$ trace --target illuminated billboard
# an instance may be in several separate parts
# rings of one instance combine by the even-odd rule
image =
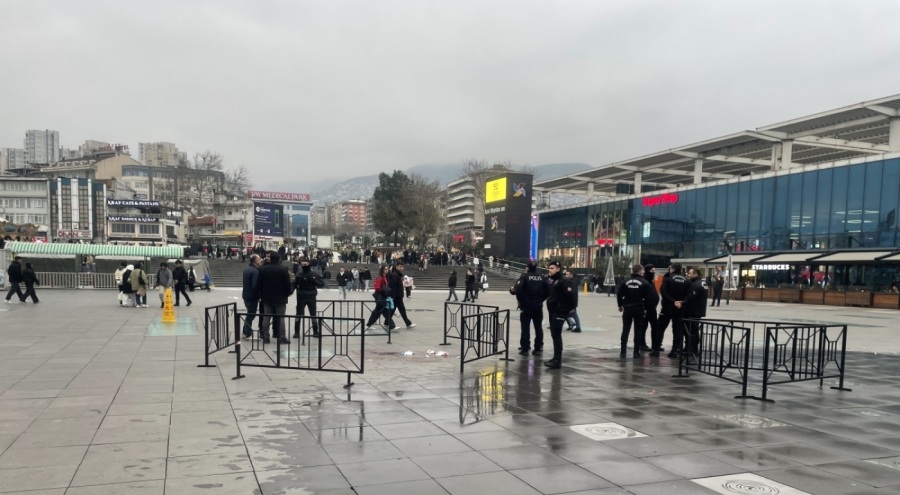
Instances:
[[[492,180],[486,182],[485,201],[487,203],[498,201],[505,200],[507,196],[507,177],[503,177]]]

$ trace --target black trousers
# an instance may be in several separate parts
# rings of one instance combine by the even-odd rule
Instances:
[[[399,313],[405,324],[408,326],[412,324],[411,320],[407,316],[407,312],[402,298],[394,298],[395,309],[391,313],[392,318],[395,313]]]
[[[366,325],[368,327],[373,325],[383,316],[385,319],[385,324],[390,328],[394,328],[391,311],[387,310],[384,297],[376,300],[376,306],[369,318]]]
[[[301,316],[305,316],[308,311],[309,316],[317,316],[316,303],[316,298],[302,298],[298,296],[296,308],[296,315]],[[314,334],[319,334],[320,330],[319,319],[312,319],[312,326]],[[299,336],[300,324],[300,318],[295,319],[294,332],[294,337]]]
[[[623,353],[627,346],[628,340],[632,325],[635,327],[634,342],[635,350],[640,350],[640,344],[639,329],[644,326],[644,308],[624,308],[622,315],[623,327],[620,339]]]
[[[673,345],[671,351],[680,351],[682,348],[684,329],[682,312],[665,308],[659,316],[658,323],[655,331],[652,337],[652,348],[655,350],[662,348],[662,344],[665,331],[671,321],[673,328]]]
[[[713,306],[719,306],[721,305],[721,301],[722,291],[720,290],[714,290],[713,292],[713,296],[712,301],[710,305]]]
[[[562,362],[561,358],[563,347],[563,341],[562,337],[563,327],[566,321],[566,316],[550,315],[549,320],[550,331],[553,344],[553,360],[554,360],[561,364]]]
[[[35,290],[33,285],[27,285],[26,283],[26,290],[22,298],[22,301],[25,301],[29,296],[33,299],[31,300],[35,303],[38,303],[39,301],[37,296],[36,295]]]
[[[657,313],[655,309],[645,311],[645,318],[641,321],[640,325],[636,325],[635,332],[636,330],[636,345],[644,346],[648,346],[646,338],[646,332],[648,328],[650,329],[651,341],[653,337],[653,333],[658,325]]]
[[[187,294],[185,290],[185,284],[175,284],[175,296],[176,300],[175,304],[178,305],[180,304],[180,297],[183,295],[185,299],[189,304],[193,302]]]
[[[536,308],[538,309],[522,310],[520,314],[520,326],[521,330],[520,343],[520,349],[528,351],[530,348],[530,328],[533,324],[535,334],[534,345],[534,350],[539,350],[543,348],[543,331],[542,327],[543,315],[543,311],[541,307]]]
[[[20,285],[20,283],[16,283],[10,282],[10,287],[5,299],[7,300],[11,300],[12,294],[16,294],[20,301],[25,301],[26,297],[22,291]]]

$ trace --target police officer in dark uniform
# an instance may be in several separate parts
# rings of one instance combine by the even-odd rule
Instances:
[[[616,292],[619,313],[622,313],[623,327],[620,339],[621,345],[620,358],[626,357],[628,339],[633,322],[635,329],[633,358],[641,358],[640,347],[641,343],[638,330],[643,326],[647,300],[650,296],[651,287],[643,276],[644,267],[636,263],[632,268],[632,274],[618,285]]]
[[[549,294],[548,278],[536,272],[536,265],[533,261],[526,264],[526,272],[522,274],[510,291],[516,297],[520,311],[520,318],[521,330],[519,354],[526,357],[529,353],[530,345],[530,324],[534,326],[535,335],[533,355],[537,356],[541,354],[543,345],[543,332],[542,328],[543,312],[543,304]]]
[[[688,305],[688,316],[693,320],[686,327],[688,331],[687,336],[687,349],[690,354],[697,355],[699,350],[700,340],[700,322],[696,321],[706,316],[708,290],[708,286],[706,281],[699,273],[697,269],[692,268],[688,270],[688,277],[691,281],[691,295]]]
[[[553,358],[544,365],[551,369],[560,369],[562,362],[561,358],[563,345],[562,336],[563,326],[570,315],[574,310],[573,294],[575,289],[571,281],[562,276],[561,265],[558,261],[551,261],[548,267],[550,275],[548,283],[550,288],[548,297],[546,301],[549,317],[549,324],[553,345]]]
[[[663,280],[661,287],[662,310],[659,318],[657,327],[652,339],[653,351],[649,354],[654,357],[658,357],[661,348],[665,330],[671,321],[673,325],[673,348],[667,357],[674,358],[680,354],[684,337],[683,317],[687,314],[687,308],[691,295],[691,283],[682,273],[682,265],[677,263],[670,266],[670,275]]]
[[[303,259],[300,264],[300,268],[295,277],[293,284],[297,296],[296,309],[297,316],[305,316],[307,309],[310,316],[316,316],[316,306],[317,288],[323,288],[325,285],[324,280],[319,276],[312,273],[308,259]],[[320,336],[319,319],[314,319],[312,325],[314,337]],[[300,319],[295,319],[295,325],[293,337],[300,338]]]
[[[636,329],[640,342],[640,351],[651,351],[652,349],[647,345],[646,332],[649,326],[651,338],[658,323],[657,314],[657,309],[660,299],[659,294],[654,284],[655,274],[655,268],[653,264],[648,264],[644,266],[644,277],[650,285],[650,292],[645,302],[645,317],[641,326]]]

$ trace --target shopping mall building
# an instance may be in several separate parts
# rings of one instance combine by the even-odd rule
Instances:
[[[603,273],[607,266],[604,256],[621,254],[662,267],[675,260],[691,266],[710,267],[723,265],[726,257],[725,237],[733,238],[735,269],[740,272],[741,284],[773,286],[805,282],[827,273],[836,286],[867,286],[882,291],[900,283],[900,241],[897,214],[900,203],[900,94],[820,113],[598,167],[534,184],[535,194],[578,193],[586,199],[580,206],[539,211],[538,258],[574,257],[576,267]]]

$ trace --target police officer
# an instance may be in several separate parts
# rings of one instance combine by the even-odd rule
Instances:
[[[635,329],[633,358],[641,358],[639,330],[643,326],[646,302],[650,295],[650,285],[643,276],[644,269],[642,265],[636,263],[632,268],[632,274],[618,285],[616,292],[619,313],[622,313],[623,327],[620,338],[621,346],[620,358],[626,357],[628,339],[631,329],[632,323],[634,323]]]
[[[670,266],[669,276],[662,281],[661,289],[662,309],[656,330],[652,338],[653,351],[649,354],[653,357],[658,357],[660,352],[665,331],[670,321],[673,325],[673,347],[668,357],[673,358],[678,357],[681,352],[684,332],[683,321],[691,295],[691,283],[682,273],[682,265],[677,263]]]
[[[645,302],[645,317],[642,324],[636,331],[640,340],[640,351],[651,351],[652,349],[647,345],[646,332],[649,326],[651,339],[655,328],[658,324],[657,313],[657,309],[660,299],[659,294],[654,284],[655,276],[655,268],[653,264],[648,264],[644,266],[644,277],[650,285],[650,292]]]
[[[562,276],[561,265],[559,261],[551,261],[548,266],[550,276],[548,282],[550,288],[548,297],[546,301],[549,317],[549,324],[553,345],[553,358],[544,364],[550,369],[561,369],[562,359],[561,361],[563,343],[562,338],[563,325],[574,310],[573,294],[575,289],[571,282]]]
[[[516,297],[520,311],[520,320],[521,330],[519,354],[526,357],[529,353],[530,345],[530,324],[534,326],[535,335],[533,355],[537,356],[541,354],[543,345],[543,332],[542,328],[543,312],[543,304],[549,294],[548,278],[536,272],[536,265],[533,261],[526,264],[526,272],[522,274],[510,291]]]
[[[688,277],[691,281],[691,296],[689,301],[688,316],[693,320],[686,327],[688,331],[687,338],[687,351],[693,355],[697,355],[699,350],[700,340],[700,322],[696,320],[706,317],[708,286],[706,281],[699,273],[697,269],[691,268],[688,272]]]
[[[310,316],[316,316],[316,306],[317,288],[324,288],[324,280],[319,276],[312,273],[308,259],[303,259],[300,264],[300,268],[295,277],[293,284],[297,296],[296,309],[296,315],[301,316],[305,316],[307,309]],[[320,337],[319,319],[312,319],[313,336]],[[298,317],[295,321],[293,338],[300,338],[300,320]]]

